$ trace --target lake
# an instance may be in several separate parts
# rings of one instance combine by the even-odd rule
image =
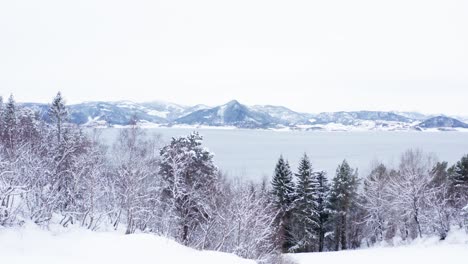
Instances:
[[[161,134],[164,141],[169,141],[171,137],[186,135],[195,130],[204,136],[204,146],[211,150],[215,155],[215,161],[219,168],[231,177],[243,177],[249,179],[258,180],[264,177],[271,177],[278,158],[281,154],[290,161],[292,168],[296,170],[298,162],[303,153],[307,152],[315,170],[325,170],[330,176],[334,175],[337,165],[346,159],[352,167],[358,168],[361,176],[369,173],[372,162],[381,161],[391,166],[397,167],[401,153],[410,148],[420,148],[425,152],[435,154],[439,159],[453,163],[460,159],[464,154],[468,154],[468,132],[390,132],[380,131],[358,132],[334,132],[282,131],[233,129],[199,129],[177,128],[147,128],[148,134]],[[109,141],[117,135],[118,128],[103,129],[103,137]]]

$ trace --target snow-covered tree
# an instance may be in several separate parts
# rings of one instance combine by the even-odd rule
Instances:
[[[1,139],[5,147],[10,150],[14,148],[16,143],[17,136],[17,108],[14,99],[13,95],[10,95],[7,103],[3,111],[2,124],[3,128],[1,132]]]
[[[373,242],[380,242],[385,239],[389,221],[391,217],[390,202],[393,197],[390,196],[387,188],[390,180],[387,168],[382,164],[378,164],[364,180],[364,187],[362,195],[363,201],[362,205],[366,212],[365,222],[369,233],[369,239]]]
[[[49,112],[48,113],[49,117],[54,124],[55,122],[57,137],[57,142],[60,143],[62,135],[62,130],[63,124],[67,121],[68,117],[68,111],[65,105],[65,101],[61,94],[61,92],[58,92],[56,96],[53,100],[49,108]]]
[[[284,252],[288,252],[293,245],[291,232],[292,204],[294,201],[294,191],[295,187],[293,181],[292,174],[289,163],[281,155],[276,166],[272,182],[272,195],[273,203],[277,211],[277,222],[276,220],[278,231],[278,242],[281,246]]]
[[[431,191],[429,186],[433,177],[433,157],[424,154],[421,150],[408,150],[402,155],[399,167],[399,171],[394,176],[390,178],[388,186],[390,195],[396,199],[391,199],[391,205],[397,213],[400,218],[402,235],[403,238],[408,238],[422,237],[423,233],[423,225],[422,220],[427,206],[428,196]]]
[[[454,206],[460,210],[468,201],[468,155],[465,155],[454,165],[448,170],[449,176],[449,186],[450,190],[449,190],[452,201]]]
[[[39,124],[40,122],[37,117],[35,112],[32,110],[27,108],[21,108],[18,112],[17,124],[18,128],[17,130],[19,141],[24,142],[28,142],[32,144],[36,144],[36,145],[40,143],[40,126]]]
[[[202,146],[202,137],[196,132],[195,132],[186,137],[173,138],[169,144],[162,148],[160,153],[161,159],[160,174],[163,181],[163,199],[166,210],[175,225],[172,235],[186,245],[191,245],[197,238],[193,236],[202,223],[209,221],[212,216],[212,205],[210,198],[212,194],[217,192],[219,171],[213,162],[213,154]]]
[[[349,236],[350,215],[351,209],[355,206],[357,197],[357,191],[359,182],[357,176],[357,172],[350,167],[346,160],[344,160],[341,165],[338,166],[335,177],[333,179],[330,197],[332,212],[334,232],[334,245],[336,252],[340,249],[344,250],[348,249],[349,245],[348,240]]]
[[[262,263],[266,262],[268,257],[278,251],[274,240],[275,236],[274,222],[275,216],[275,211],[273,205],[270,200],[268,190],[258,183],[250,183],[236,179],[225,184],[222,193],[222,203],[218,205],[216,212],[219,216],[215,217],[217,224],[212,227],[212,231],[209,240],[214,242],[212,249],[230,252],[243,257],[257,260]]]
[[[292,242],[293,246],[289,250],[293,252],[309,252],[316,251],[317,238],[318,238],[316,231],[319,226],[319,216],[317,211],[318,203],[318,193],[319,184],[317,180],[317,174],[313,172],[312,166],[307,154],[305,154],[300,161],[298,171],[296,175],[295,196],[292,206],[292,211],[293,213],[291,227]]]
[[[130,128],[121,130],[117,140],[112,149],[112,162],[114,167],[112,173],[115,195],[115,202],[117,202],[117,209],[112,217],[116,228],[122,219],[126,226],[126,234],[134,233],[137,229],[144,230],[148,227],[149,221],[153,218],[154,206],[154,200],[157,196],[159,179],[157,173],[159,158],[155,149],[156,145],[149,140],[143,130],[137,126],[133,126]]]
[[[85,155],[78,155],[76,165],[77,169],[74,175],[75,195],[76,196],[75,217],[81,226],[94,230],[98,228],[101,222],[105,220],[106,213],[111,209],[107,203],[108,201],[109,191],[113,190],[109,187],[110,183],[108,181],[107,175],[109,171],[108,161],[106,158],[106,148],[99,143],[99,132],[93,131],[85,147]]]
[[[329,229],[327,224],[329,219],[330,213],[330,185],[327,178],[326,173],[321,171],[316,174],[316,176],[318,187],[316,190],[316,211],[318,216],[317,221],[317,225],[316,232],[318,236],[318,251],[320,252],[324,251],[325,239],[325,235]]]

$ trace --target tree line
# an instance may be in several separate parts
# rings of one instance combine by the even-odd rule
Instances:
[[[307,155],[302,158],[297,172],[293,174],[287,160],[282,157],[278,160],[272,180],[249,182],[238,179],[228,179],[213,162],[213,154],[203,147],[203,137],[195,132],[187,136],[174,138],[164,143],[159,136],[150,135],[138,126],[136,117],[126,129],[120,129],[117,138],[110,144],[104,144],[99,130],[87,131],[69,122],[65,99],[58,93],[50,104],[46,119],[39,113],[16,104],[12,95],[4,104],[0,96],[0,226],[18,226],[30,221],[40,225],[60,224],[64,226],[78,225],[91,230],[110,227],[127,233],[146,232],[168,237],[193,248],[227,252],[266,263],[274,263],[281,252],[312,252],[342,250],[384,242],[391,243],[397,238],[411,240],[421,236],[435,234],[444,239],[452,226],[467,227],[466,215],[468,198],[468,155],[449,168],[446,162],[438,163],[420,151],[411,150],[402,155],[400,166],[396,169],[391,169],[382,164],[376,165],[371,174],[361,179],[346,161],[339,165],[335,175],[329,183],[327,173],[314,171]]]
[[[383,243],[389,245],[403,241],[408,242],[424,236],[437,235],[443,241],[452,227],[465,228],[468,232],[468,154],[450,168],[447,162],[437,162],[434,156],[425,154],[420,150],[409,150],[402,154],[398,168],[392,169],[381,163],[375,164],[370,174],[362,178],[358,177],[357,169],[352,169],[346,160],[339,165],[335,175],[329,184],[325,172],[314,172],[310,161],[306,153],[301,159],[297,173],[293,174],[288,162],[282,157],[279,158],[272,183],[273,202],[278,214],[275,222],[277,226],[277,237],[283,252],[314,252],[346,250]]]

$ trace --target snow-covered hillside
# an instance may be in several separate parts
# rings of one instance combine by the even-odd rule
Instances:
[[[335,263],[358,264],[395,264],[412,263],[435,264],[448,263],[452,264],[461,263],[466,263],[468,259],[468,235],[462,230],[457,230],[451,232],[445,241],[439,241],[437,237],[428,238],[414,241],[413,244],[395,247],[379,247],[368,249],[334,252],[295,254],[287,255],[295,264]]]
[[[45,231],[32,224],[22,228],[0,229],[0,263],[5,264],[82,264],[102,264],[106,263],[119,264],[137,263],[142,264],[147,263],[170,264],[255,264],[254,261],[242,259],[230,254],[208,251],[199,251],[185,247],[169,239],[149,234],[141,234],[125,235],[115,232],[94,232],[78,228],[71,228],[67,229],[55,228],[51,231]]]
[[[205,105],[185,106],[168,102],[158,101],[143,103],[137,103],[129,101],[105,102],[87,102],[69,106],[70,122],[91,127],[116,126],[126,126],[135,116],[145,127],[173,126],[171,127],[184,126],[195,127],[202,126],[214,128],[225,127],[257,129],[292,130],[333,131],[426,131],[455,131],[468,129],[468,124],[456,119],[445,116],[429,116],[418,113],[406,112],[387,112],[379,111],[325,112],[317,114],[299,113],[283,106],[261,105],[248,106],[234,100],[223,105],[211,107]],[[44,119],[48,120],[47,112],[48,104],[23,103],[22,106],[31,108],[38,112]]]

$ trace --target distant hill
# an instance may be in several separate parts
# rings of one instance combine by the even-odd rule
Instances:
[[[418,126],[422,128],[468,128],[468,124],[462,122],[457,119],[449,117],[443,116],[437,116],[424,121],[424,122],[420,123]]]
[[[138,103],[128,101],[106,102],[102,101],[81,103],[68,106],[70,114],[70,121],[79,125],[92,126],[103,126],[128,125],[132,117],[136,117],[141,122],[162,126],[175,126],[179,125],[200,126],[231,127],[254,129],[280,129],[349,131],[350,130],[387,130],[391,131],[420,130],[436,128],[448,128],[459,129],[468,128],[468,125],[461,121],[452,117],[442,116],[435,117],[413,112],[358,111],[325,112],[317,114],[303,113],[294,111],[284,106],[264,105],[246,106],[235,99],[225,104],[212,107],[204,105],[187,106],[161,101]],[[22,103],[21,106],[31,108],[38,112],[43,119],[48,120],[47,112],[48,104]]]
[[[241,104],[238,101],[234,100],[223,105],[212,108],[199,110],[182,117],[175,120],[175,123],[180,124],[198,125],[219,126],[234,126],[240,128],[264,128],[275,127],[279,125],[286,125],[288,122],[280,118],[273,117],[267,113],[253,109]]]

